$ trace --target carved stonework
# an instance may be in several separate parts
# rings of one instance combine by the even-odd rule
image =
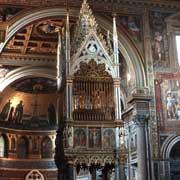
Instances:
[[[26,176],[25,180],[44,180],[44,177],[43,176],[38,170],[34,169],[35,170],[31,170]]]
[[[99,77],[100,78],[108,79],[111,78],[109,74],[105,71],[105,64],[97,64],[93,59],[88,62],[90,63],[81,62],[80,65],[80,70],[79,70],[75,73],[75,77],[82,78],[82,79],[87,78],[95,78],[95,79]]]
[[[133,116],[133,120],[135,124],[139,127],[141,127],[145,126],[146,121],[149,119],[149,115],[147,114],[136,114]]]
[[[9,69],[5,68],[1,65],[0,66],[0,80],[6,76],[6,75],[9,71]]]
[[[73,52],[78,53],[82,45],[86,39],[87,37],[88,39],[90,35],[93,36],[96,34],[98,37],[101,43],[101,44],[108,54],[109,53],[111,52],[107,45],[107,44],[103,36],[100,31],[100,28],[98,28],[98,24],[97,24],[94,16],[92,13],[92,11],[87,2],[87,0],[84,0],[80,11],[79,19],[77,23],[77,26],[75,32],[73,46]],[[88,47],[88,51],[91,53],[89,54],[95,53],[95,51],[94,44],[92,47],[91,45],[89,49]],[[91,41],[91,39],[88,40]]]
[[[74,164],[84,164],[88,165],[93,164],[99,164],[103,166],[103,165],[108,163],[111,164],[115,162],[115,158],[113,154],[109,155],[101,154],[93,153],[95,154],[86,154],[86,158],[84,155],[77,155],[74,161]]]

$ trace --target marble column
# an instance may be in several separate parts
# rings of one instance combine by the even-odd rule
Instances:
[[[147,156],[146,141],[146,135],[145,128],[146,118],[148,118],[144,115],[135,115],[134,117],[134,121],[136,125],[137,129],[137,154],[138,170],[138,180],[147,180],[148,178],[147,160]]]
[[[113,79],[114,87],[114,96],[115,110],[115,121],[121,121],[121,101],[120,86],[120,78],[115,78]]]
[[[72,85],[73,81],[72,78],[68,77],[67,76],[66,85],[66,119],[68,120],[72,120]]]
[[[119,179],[121,180],[125,180],[125,176],[124,165],[123,163],[120,163],[119,170],[120,175]]]

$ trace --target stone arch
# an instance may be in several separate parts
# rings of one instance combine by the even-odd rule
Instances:
[[[46,137],[42,139],[41,146],[41,157],[44,158],[52,158],[53,156],[53,143],[50,137],[46,136]]]
[[[22,68],[18,68],[14,70],[13,70],[7,74],[5,78],[0,82],[1,84],[0,88],[0,92],[1,92],[8,86],[12,83],[22,78],[29,77],[43,77],[51,79],[55,79],[56,77],[56,72],[53,70],[49,68],[32,67],[20,67]]]
[[[134,72],[135,76],[135,85],[138,87],[142,87],[146,86],[145,68],[144,67],[143,63],[143,59],[141,55],[135,46],[122,31],[119,30],[118,35],[119,33],[119,48],[126,60],[128,65],[131,66]],[[34,12],[27,12],[26,15],[10,25],[8,29],[6,41],[0,45],[0,52],[2,52],[4,48],[7,43],[13,36],[16,32],[28,24],[40,19],[50,17],[65,16],[66,12],[65,8],[60,7],[58,8],[51,8],[39,10],[40,9],[35,9]],[[101,16],[97,16],[97,21],[98,23],[101,27],[110,29],[112,33],[112,24],[107,20]],[[72,8],[70,11],[70,16],[77,17],[79,13],[80,12]]]
[[[32,170],[26,175],[25,180],[44,180],[44,177],[42,173],[39,173],[41,172],[35,169],[34,169]]]
[[[8,148],[9,144],[7,136],[5,134],[1,134],[0,137],[0,158],[3,158],[8,156]]]
[[[177,136],[176,135],[169,137],[164,143],[164,144],[162,148],[162,154],[163,158],[167,159],[170,158],[170,154],[173,147],[176,143],[180,142],[180,136]]]
[[[170,21],[180,17],[180,12],[178,12],[176,13],[171,15],[166,18],[166,21]]]
[[[28,157],[29,142],[27,138],[28,137],[23,136],[18,139],[17,157],[21,159],[24,159]]]

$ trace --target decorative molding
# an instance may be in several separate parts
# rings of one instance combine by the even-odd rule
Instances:
[[[52,65],[56,65],[56,57],[50,57],[50,58],[46,56],[47,57],[39,57],[35,56],[37,57],[29,56],[20,56],[13,54],[15,55],[1,55],[0,58],[0,63],[4,65],[17,65],[21,64],[21,66],[24,65],[32,65],[30,64],[41,66]]]
[[[119,1],[113,0],[97,0],[99,1],[93,0],[89,0],[90,5],[92,4],[94,8],[93,9],[97,11],[98,10],[102,12],[103,11],[107,12],[108,11],[112,11],[112,9],[117,10],[115,11],[120,12],[122,11],[118,8],[121,7],[134,7],[131,9],[136,9],[136,11],[139,7],[144,9],[145,8],[157,9],[167,10],[171,11],[178,10],[180,6],[180,2],[177,0],[151,0],[147,1],[143,0],[117,0]],[[3,4],[10,5],[20,5],[26,7],[38,7],[43,6],[41,7],[54,6],[64,5],[65,7],[66,1],[64,0],[57,1],[55,0],[47,1],[41,0],[35,1],[37,0],[27,1],[21,1],[15,2],[12,0],[2,0],[0,4],[3,5]],[[70,7],[79,7],[81,3],[79,0],[69,0],[68,3]],[[105,6],[104,4],[105,2],[106,4]],[[103,2],[103,6],[102,5]]]

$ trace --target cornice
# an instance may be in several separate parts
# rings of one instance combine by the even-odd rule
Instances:
[[[176,0],[97,0],[88,0],[88,2],[93,9],[93,10],[102,11],[100,12],[114,11],[118,10],[120,13],[120,9],[118,8],[126,7],[138,10],[140,8],[159,9],[169,11],[175,11],[179,9],[180,7],[180,1]],[[65,6],[66,4],[66,0],[58,0],[60,1],[55,0],[51,0],[47,2],[43,0],[34,1],[36,0],[28,1],[19,1],[15,3],[14,0],[1,0],[0,5],[11,6],[31,7],[37,7],[41,6],[45,7],[56,6]],[[75,0],[69,0],[68,3],[69,7],[77,7],[79,8],[82,2],[83,1]]]
[[[56,58],[52,57],[46,57],[42,56],[44,57],[27,56],[11,55],[1,55],[0,58],[0,64],[5,65],[22,66],[26,65],[39,66],[54,66],[56,63]]]

